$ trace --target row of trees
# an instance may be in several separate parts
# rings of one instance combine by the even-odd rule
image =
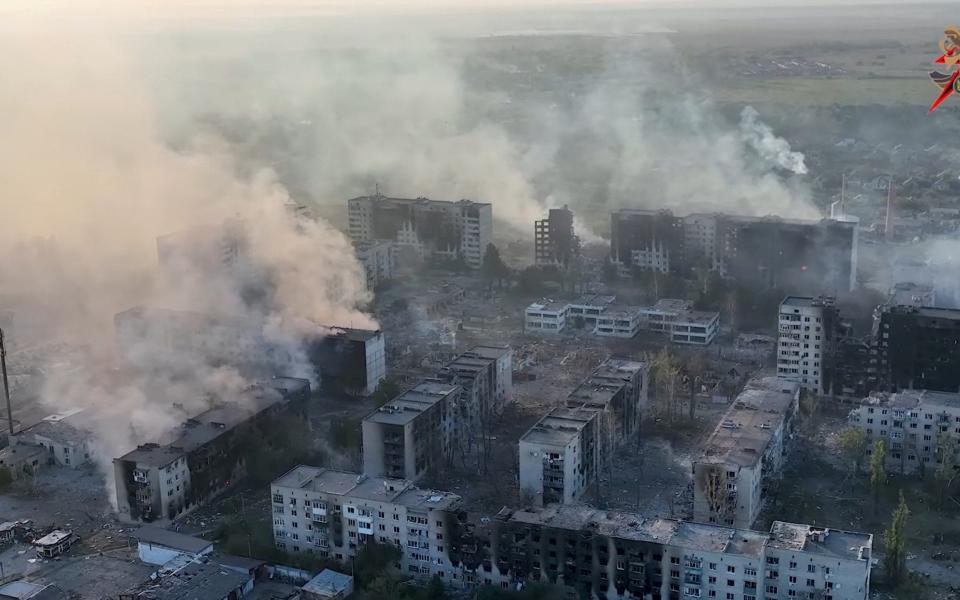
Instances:
[[[688,402],[688,419],[694,422],[696,415],[696,396],[700,383],[708,368],[707,362],[701,354],[697,353],[691,355],[685,360],[671,353],[665,346],[655,356],[651,363],[652,388],[655,392],[653,406],[656,413],[666,419],[668,423],[673,423],[675,418],[681,416],[684,399]]]

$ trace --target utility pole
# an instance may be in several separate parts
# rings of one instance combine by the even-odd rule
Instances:
[[[8,417],[9,434],[12,438],[14,434],[14,423],[12,413],[6,363],[6,352],[3,329],[0,327],[0,369],[2,369],[2,376],[6,406]],[[12,439],[9,441],[12,443]]]

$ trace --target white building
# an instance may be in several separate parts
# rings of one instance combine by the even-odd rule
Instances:
[[[955,456],[960,448],[956,442],[960,437],[960,394],[925,390],[906,390],[892,394],[880,393],[867,398],[861,406],[850,412],[849,423],[865,432],[868,442],[868,455],[877,440],[884,440],[887,453],[886,468],[904,473],[935,469],[942,463],[944,446],[948,443],[953,447]]]
[[[409,199],[389,198],[379,194],[372,196],[360,197],[348,200],[349,231],[354,243],[384,241],[396,243],[400,248],[409,250],[422,260],[437,257],[453,260],[460,259],[471,268],[480,268],[487,246],[491,243],[493,224],[491,204],[462,200],[455,202],[429,200],[425,198]]]
[[[694,463],[694,520],[736,527],[751,527],[759,514],[763,502],[765,482],[780,475],[785,447],[798,406],[800,388],[798,384],[768,377],[750,381],[731,406],[704,445],[700,455]]]
[[[447,557],[461,497],[449,493],[417,489],[407,480],[382,478],[300,465],[271,483],[274,540],[277,547],[288,552],[318,555],[344,561],[354,557],[358,549],[367,539],[394,545],[401,550],[401,571],[422,581],[436,575],[447,583],[453,582],[454,570]]]
[[[396,254],[394,246],[391,242],[359,242],[354,244],[355,254],[364,269],[368,291],[373,291],[382,283],[394,278],[396,270],[395,266]]]
[[[89,409],[72,408],[45,417],[39,422],[16,433],[16,440],[22,443],[41,446],[48,451],[48,460],[60,466],[78,468],[89,463],[92,452],[89,443],[92,438],[87,420],[97,418]]]
[[[448,458],[451,452],[453,431],[453,410],[461,391],[460,386],[439,382],[423,381],[380,407],[365,417],[362,424],[363,448],[363,468],[364,474],[416,481],[441,462]]]
[[[644,322],[642,308],[625,306],[625,307],[611,306],[597,318],[594,331],[597,336],[607,337],[634,338],[642,328]]]
[[[197,537],[185,535],[155,526],[149,525],[141,528],[131,534],[138,544],[138,556],[141,561],[147,564],[161,566],[177,558],[186,557],[191,559],[212,554],[213,550],[213,543]]]
[[[560,333],[565,329],[569,312],[569,303],[543,300],[531,304],[525,309],[524,328],[525,332]]]
[[[828,392],[827,362],[832,342],[832,327],[837,318],[837,313],[832,298],[822,297],[814,298],[808,297],[788,296],[782,302],[779,309],[778,325],[779,337],[777,360],[777,375],[782,379],[799,383],[803,388],[818,394],[824,394]]]

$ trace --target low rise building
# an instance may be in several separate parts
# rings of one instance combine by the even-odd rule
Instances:
[[[259,427],[267,427],[272,419],[284,414],[303,417],[303,404],[309,396],[309,383],[305,380],[278,378],[265,385],[255,386],[244,391],[242,398],[212,408],[188,420],[171,434],[175,441],[167,444],[148,443],[114,460],[115,480],[118,511],[122,520],[137,522],[165,521],[173,519],[203,503],[209,498],[237,482],[244,474],[247,454],[258,449],[246,446],[247,434]]]
[[[639,514],[595,509],[587,506],[551,505],[541,509],[513,510],[504,508],[494,519],[468,518],[461,522],[451,544],[451,561],[465,572],[464,578],[471,583],[509,588],[521,587],[529,581],[544,581],[568,587],[571,596],[615,600],[642,598],[725,598],[737,600],[793,600],[797,598],[821,598],[835,600],[865,600],[869,597],[873,535],[775,521],[769,533],[702,523],[645,517]]]
[[[694,520],[738,527],[751,527],[759,514],[765,492],[764,485],[772,478],[778,477],[782,467],[785,447],[798,406],[800,385],[773,377],[751,380],[731,406],[706,442],[693,466],[694,482]]]
[[[328,569],[324,569],[301,588],[303,600],[344,600],[352,595],[354,588],[354,580],[352,576]]]
[[[615,301],[617,297],[610,295],[589,294],[581,297],[571,302],[567,306],[567,326],[579,329],[586,329],[594,331],[600,318],[611,306]]]
[[[250,594],[254,588],[254,578],[249,574],[226,568],[205,558],[191,559],[185,557],[174,559],[166,564],[146,581],[119,594],[119,600],[237,600]]]
[[[524,326],[524,332],[547,333],[559,333],[565,330],[569,309],[568,303],[549,300],[542,300],[531,304],[525,309]]]
[[[73,545],[79,541],[79,537],[71,530],[64,530],[56,529],[33,541],[37,556],[41,558],[49,559],[58,557],[68,551]]]
[[[41,421],[18,432],[16,436],[17,441],[45,448],[48,453],[47,460],[61,466],[77,468],[89,463],[91,452],[89,443],[92,438],[91,429],[86,423],[87,419],[96,418],[89,410],[73,408],[44,417]]]
[[[634,338],[643,327],[644,322],[642,308],[626,306],[610,306],[597,319],[595,330],[597,336],[607,337]]]
[[[213,550],[213,543],[197,537],[182,534],[152,525],[147,525],[130,534],[132,538],[136,540],[138,545],[138,556],[141,561],[147,564],[161,566],[177,558],[186,557],[192,559],[211,554]]]
[[[960,449],[960,394],[925,390],[905,390],[897,393],[877,393],[867,398],[861,406],[851,411],[849,421],[851,425],[860,429],[865,433],[868,441],[868,452],[872,452],[873,443],[879,440],[884,440],[887,454],[885,462],[888,469],[906,473],[922,472],[927,469],[935,469],[943,462],[944,452],[952,450],[955,457]]]
[[[363,421],[362,426],[364,474],[402,479],[417,480],[450,455],[452,444],[453,427],[452,412],[461,392],[460,386],[439,382],[423,381],[372,412]]]
[[[673,343],[701,345],[709,345],[715,338],[719,331],[719,313],[708,311],[696,311],[692,309],[692,304],[685,300],[673,299],[661,299],[654,306],[641,308],[641,328],[666,334]]]
[[[37,471],[48,464],[47,450],[42,446],[34,444],[15,442],[0,450],[0,469],[7,469],[13,481],[34,476]]]
[[[446,582],[452,582],[453,569],[448,557],[450,536],[460,504],[460,497],[454,494],[418,489],[408,480],[382,478],[300,465],[271,483],[274,540],[279,549],[289,552],[316,555],[342,561],[349,560],[356,555],[358,549],[367,540],[394,545],[401,551],[401,571],[421,581],[436,576]]]

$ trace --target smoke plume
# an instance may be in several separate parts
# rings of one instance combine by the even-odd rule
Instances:
[[[776,136],[768,125],[759,120],[759,114],[752,106],[746,106],[741,113],[740,127],[742,136],[745,142],[758,153],[760,157],[774,165],[793,173],[802,175],[808,173],[803,153],[791,151],[790,144],[784,139]]]

